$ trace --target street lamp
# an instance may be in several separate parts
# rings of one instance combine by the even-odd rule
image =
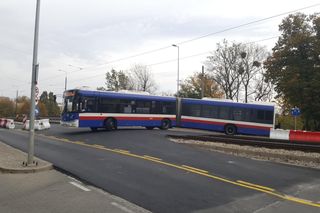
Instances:
[[[65,92],[67,89],[67,71],[59,69],[58,71],[64,72],[65,74]]]
[[[177,96],[179,96],[179,46],[175,44],[172,44],[173,47],[177,47],[178,52],[177,63]]]

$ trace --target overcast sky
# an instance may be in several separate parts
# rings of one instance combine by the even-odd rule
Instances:
[[[52,91],[56,94],[61,95],[64,88],[64,81],[65,73],[57,70],[65,70],[68,74],[68,88],[83,86],[97,87],[104,86],[105,78],[105,73],[113,68],[117,70],[128,70],[134,64],[146,64],[152,72],[159,88],[157,92],[176,92],[177,68],[177,48],[170,46],[177,43],[180,48],[180,76],[182,80],[189,76],[196,71],[200,71],[203,63],[210,52],[216,49],[216,43],[225,39],[238,42],[255,42],[271,50],[278,38],[271,38],[279,35],[278,26],[285,15],[254,24],[221,33],[215,33],[225,29],[316,4],[320,2],[315,0],[270,0],[266,1],[250,0],[225,0],[221,1],[211,0],[46,0],[41,0],[39,50],[39,88],[41,93],[43,90]],[[35,12],[36,0],[0,0],[0,71],[1,75],[0,96],[7,96],[14,98],[17,90],[22,95],[30,96],[30,86]],[[310,15],[320,10],[320,5],[300,11]],[[161,50],[136,57],[128,57],[157,49]],[[204,38],[192,40],[208,34],[214,34]],[[80,72],[78,67],[83,68]]]

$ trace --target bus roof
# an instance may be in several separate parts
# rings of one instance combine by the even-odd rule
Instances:
[[[144,94],[129,93],[121,92],[109,91],[91,90],[86,90],[77,89],[73,90],[76,91],[80,94],[90,96],[106,97],[121,98],[130,98],[144,100],[148,100],[167,101],[175,101],[176,99],[175,97],[159,96]]]
[[[228,100],[220,99],[206,99],[208,98],[202,99],[195,99],[185,98],[184,100],[183,98],[183,103],[197,104],[204,105],[204,104],[208,105],[225,106],[229,106],[245,108],[251,108],[267,110],[274,110],[275,104],[271,103],[256,103],[258,102],[252,103],[243,103],[237,102],[227,99]]]

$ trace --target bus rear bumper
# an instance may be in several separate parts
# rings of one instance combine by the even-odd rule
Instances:
[[[60,123],[62,126],[69,127],[79,127],[79,120],[77,119],[78,120],[68,121],[60,121]]]

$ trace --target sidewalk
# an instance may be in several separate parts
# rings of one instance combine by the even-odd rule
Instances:
[[[21,213],[49,213],[53,212],[62,213],[80,213],[95,212],[100,213],[104,212],[117,213],[144,213],[150,212],[127,201],[96,188],[85,184],[73,178],[54,170],[51,163],[35,158],[39,166],[26,167],[22,165],[22,162],[27,160],[27,155],[19,150],[0,142],[0,212]]]

